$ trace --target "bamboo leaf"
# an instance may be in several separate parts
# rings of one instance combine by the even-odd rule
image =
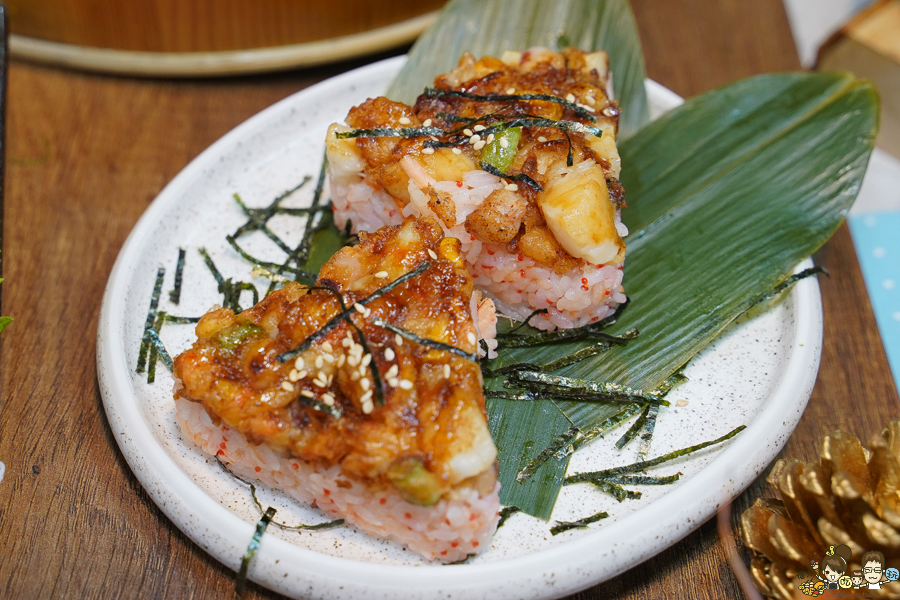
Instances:
[[[10,317],[0,317],[0,332],[1,332],[11,323],[13,319]]]
[[[636,328],[643,332],[636,340],[561,370],[559,374],[618,383],[636,388],[651,389],[684,364],[736,318],[789,275],[795,265],[818,249],[835,231],[858,193],[877,130],[878,97],[870,84],[843,73],[792,73],[759,76],[732,84],[690,100],[640,132],[622,145],[623,177],[629,204],[624,217],[629,229],[625,284],[631,303],[610,333]],[[585,403],[559,402],[560,409],[579,427],[586,430],[607,417]],[[533,363],[554,360],[582,346],[576,343],[546,347],[526,355]],[[509,359],[523,362],[522,354]]]
[[[552,3],[545,0],[451,0],[441,12],[436,21],[415,43],[409,54],[409,59],[386,93],[389,98],[412,104],[437,75],[454,69],[461,54],[467,51],[477,56],[500,56],[505,50],[522,50],[536,46],[551,48],[574,46],[586,51],[605,50],[609,53],[616,97],[621,105],[620,135],[622,139],[631,135],[648,121],[649,113],[644,84],[644,62],[635,22],[627,0],[558,0]]]

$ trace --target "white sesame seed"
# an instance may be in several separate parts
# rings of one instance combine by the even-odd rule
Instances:
[[[399,387],[402,389],[408,390],[412,389],[414,384],[410,381],[405,379],[401,379],[399,382]]]
[[[588,105],[578,103],[577,106],[589,112],[596,112],[596,110]]]
[[[475,334],[471,332],[470,331],[467,335],[467,339],[469,343],[474,345],[477,342]]]
[[[328,375],[327,382],[326,382],[328,386],[332,385],[334,379],[334,375],[333,374],[329,374],[331,375]]]
[[[614,112],[611,108],[607,107],[602,110],[602,113],[606,116],[611,116],[615,113]]]
[[[427,251],[430,257],[435,260],[438,258],[436,253],[433,250],[429,249]]]
[[[473,145],[474,150],[480,150],[488,143],[483,140],[482,140]]]
[[[323,350],[327,353],[331,353],[335,350],[334,349],[331,343],[327,341],[325,341],[321,346]]]
[[[389,361],[390,361],[394,360],[395,356],[395,352],[391,348],[387,348],[384,353],[385,359]]]
[[[317,369],[321,369],[324,365],[324,358],[320,355],[316,357],[315,362],[315,366]]]
[[[292,369],[289,374],[289,377],[288,377],[291,382],[295,382],[299,380],[299,374],[297,370],[296,369]]]
[[[342,354],[339,354],[337,360],[337,367],[339,368],[343,366],[346,360],[346,355]]]
[[[432,124],[432,119],[429,118],[424,121],[423,124],[424,127],[430,127]]]
[[[519,189],[518,188],[517,184],[512,183],[505,185],[505,189],[509,191],[516,191]]]
[[[336,359],[333,355],[327,354],[322,356],[323,359],[328,363],[334,363]]]
[[[449,364],[445,364],[443,367],[443,374],[444,378],[449,379],[451,374],[451,368]]]
[[[543,136],[540,136],[536,139],[538,139],[538,141],[542,143],[547,142],[547,138]]]
[[[358,313],[363,314],[365,313],[365,307],[359,303],[358,302],[353,304],[354,308]]]
[[[509,143],[508,138],[504,137],[500,139],[500,146],[505,149],[509,147]]]
[[[587,104],[592,105],[596,104],[596,98],[592,95],[587,95],[585,99]]]
[[[486,139],[487,144],[488,143],[492,143],[495,138],[495,134],[494,133],[490,133]]]
[[[372,355],[370,354],[366,354],[362,359],[361,366],[366,367],[371,363],[372,359]]]
[[[356,381],[360,379],[362,377],[361,376],[358,371],[353,371],[351,375],[351,381]]]
[[[335,402],[335,399],[333,395],[329,393],[324,393],[321,398],[323,403],[329,406],[333,406]]]
[[[481,140],[481,136],[480,135],[476,133],[469,138],[469,143],[473,145],[480,141]]]
[[[360,357],[356,356],[355,354],[351,354],[346,360],[347,364],[351,366],[351,367],[355,367],[359,365],[360,361]]]
[[[370,400],[373,396],[374,390],[367,390],[369,391],[364,392],[360,398],[361,401],[365,403],[366,402]]]
[[[353,340],[352,339],[348,337],[349,338],[344,338],[341,343],[344,348],[348,348],[353,344]]]
[[[327,382],[323,381],[319,379],[315,379],[314,381],[313,379],[313,384],[317,386],[317,387],[324,388],[327,386]]]
[[[574,103],[576,99],[574,95],[575,94],[570,93],[566,95],[566,100],[571,103]]]
[[[457,155],[458,155],[462,154],[462,150],[458,148],[454,147],[453,149],[452,147],[452,152]]]
[[[472,136],[473,134],[472,130],[467,128],[463,130],[464,135],[468,136]]]
[[[439,137],[438,139],[437,137],[432,135],[433,136],[429,136],[429,137],[431,140],[436,142],[439,141]]]
[[[479,132],[485,130],[486,128],[485,126],[478,124],[473,127],[473,129],[475,132]]]
[[[516,90],[514,87],[511,87],[506,90],[506,94],[509,95],[515,94]]]
[[[305,366],[305,362],[302,356],[298,356],[295,361],[294,365],[297,370],[302,370]]]
[[[427,147],[422,150],[423,155],[424,154],[429,155],[433,155],[435,152],[434,148],[428,147]]]
[[[358,359],[360,359],[364,350],[363,345],[354,343],[349,350],[350,354],[355,356]]]
[[[306,378],[308,375],[308,371],[304,369],[305,370],[302,370],[298,371],[298,380]]]
[[[377,278],[381,279],[388,278],[389,276],[388,272],[386,271],[380,271],[376,273],[373,275]]]
[[[395,364],[390,367],[390,369],[386,372],[385,377],[388,378],[392,378],[396,377],[399,372],[399,370],[398,365]]]
[[[399,380],[395,377],[391,377],[387,379],[387,382],[390,387],[394,388],[398,387],[399,383]]]
[[[365,311],[363,314],[364,318],[368,318],[371,314],[371,309],[367,307],[366,307]]]
[[[362,410],[364,414],[369,414],[373,412],[374,410],[374,403],[370,402],[369,402],[362,404]]]
[[[283,381],[281,386],[285,391],[292,392],[295,390],[294,385],[288,381]]]
[[[310,398],[314,398],[315,396],[313,392],[305,389],[301,390],[300,394],[305,397]]]
[[[368,378],[367,378],[360,380],[360,386],[362,387],[363,391],[365,391],[369,389],[371,384]]]
[[[411,120],[409,118],[405,117],[401,117],[399,120],[399,123],[403,125],[407,125],[411,124]]]

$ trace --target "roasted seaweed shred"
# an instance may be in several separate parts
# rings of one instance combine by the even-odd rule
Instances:
[[[263,535],[276,512],[276,508],[268,507],[262,517],[257,523],[254,533],[241,560],[241,564],[239,572],[237,576],[235,587],[236,593],[241,596],[246,585],[248,568],[259,547]]]
[[[334,132],[337,139],[363,138],[384,137],[394,137],[407,138],[445,135],[445,131],[436,127],[421,127],[417,128],[409,127],[394,129],[390,128],[355,129],[350,131]]]
[[[477,355],[469,353],[452,345],[421,337],[414,333],[398,327],[378,318],[372,318],[372,324],[392,332],[412,342],[434,349],[448,352],[469,360],[475,362],[479,361]]]
[[[512,515],[522,511],[518,507],[512,506],[505,506],[501,509],[499,514],[500,518],[497,525],[497,530],[504,525],[508,518],[510,518]]]
[[[568,445],[579,435],[580,431],[573,425],[562,433],[543,450],[525,465],[516,475],[516,482],[523,483],[537,471],[540,466],[552,457],[556,458],[560,450],[567,445]]]
[[[523,173],[513,174],[505,174],[494,166],[484,162],[480,162],[479,166],[482,170],[491,174],[497,177],[512,181],[521,182],[539,192],[543,190],[542,186],[527,175]]]
[[[207,266],[218,284],[218,291],[223,294],[223,306],[232,310],[235,314],[239,314],[243,310],[240,304],[240,296],[243,291],[251,291],[253,298],[253,306],[259,301],[258,291],[252,284],[240,281],[234,282],[230,279],[225,279],[216,266],[208,252],[203,248],[199,248],[198,251],[202,255]]]
[[[143,373],[144,369],[148,367],[147,362],[148,354],[151,347],[151,340],[148,331],[152,329],[156,320],[159,301],[163,285],[165,270],[163,267],[159,267],[153,290],[151,294],[150,304],[145,323],[136,370],[137,373]]]
[[[656,458],[600,471],[578,473],[565,478],[564,485],[569,485],[584,482],[592,482],[596,480],[605,480],[611,476],[638,472],[693,453],[711,446],[727,441],[745,429],[747,427],[742,425],[717,439],[674,451]]]
[[[775,297],[788,288],[797,282],[801,280],[820,273],[830,277],[830,275],[824,267],[817,265],[816,266],[806,269],[797,274],[791,275],[757,300],[755,304],[760,304],[769,300]]]
[[[186,252],[184,248],[179,248],[179,252],[176,266],[175,279],[173,290],[169,292],[170,301],[174,304],[179,305],[182,285],[184,265],[185,265]]]
[[[341,312],[330,319],[319,330],[308,337],[297,347],[278,356],[278,360],[283,363],[294,358],[306,350],[332,330],[344,319],[349,319],[350,310],[344,307]],[[364,306],[387,293],[411,279],[425,272],[430,266],[430,262],[425,261],[413,270],[399,277],[366,297],[355,302]],[[329,288],[329,292],[335,292]],[[342,307],[344,301],[341,299]]]
[[[642,428],[640,435],[640,444],[637,456],[638,460],[644,460],[649,454],[650,446],[655,429],[658,413],[659,415],[659,407],[652,405],[648,407],[647,418]]]
[[[615,447],[620,450],[638,435],[639,432],[643,429],[644,425],[647,421],[648,414],[652,405],[647,404],[639,417],[635,422],[617,442],[616,441]]]
[[[550,102],[558,104],[575,112],[578,116],[592,121],[596,121],[597,117],[590,111],[574,103],[559,97],[545,94],[537,94],[531,93],[514,95],[504,94],[500,94],[480,95],[466,92],[433,88],[425,88],[424,95],[428,97],[458,97],[481,102],[514,102],[534,100]]]
[[[588,525],[609,517],[609,514],[605,512],[600,512],[590,516],[573,522],[557,521],[555,526],[550,529],[551,534],[554,536],[566,531],[577,528],[587,528]]]

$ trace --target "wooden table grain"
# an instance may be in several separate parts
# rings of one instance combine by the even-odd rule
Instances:
[[[216,599],[234,597],[234,575],[191,542],[152,503],[123,460],[103,413],[95,371],[95,338],[101,296],[116,255],[137,219],[162,187],[196,155],[231,128],[272,103],[315,82],[368,61],[274,75],[212,81],[164,81],[103,77],[13,62],[10,70],[5,217],[3,311],[16,319],[0,337],[0,459],[7,467],[0,489],[0,597],[13,599],[62,598],[159,598]],[[690,95],[756,73],[799,68],[781,0],[633,0],[647,61],[648,75],[682,95]],[[816,256],[832,275],[821,282],[825,316],[825,338],[820,373],[809,406],[783,453],[797,458],[814,459],[820,436],[839,427],[866,438],[899,413],[900,408],[846,225]],[[571,598],[652,599],[666,597],[718,600],[742,597],[725,559],[713,520],[680,542],[641,565]],[[761,478],[735,502],[736,513],[770,490]],[[274,598],[279,596],[252,585],[245,598]]]

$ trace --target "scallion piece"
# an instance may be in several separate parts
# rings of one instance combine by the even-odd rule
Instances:
[[[494,139],[484,147],[480,156],[481,161],[492,166],[502,172],[506,172],[514,161],[517,151],[522,131],[522,127],[512,127],[496,133]]]

